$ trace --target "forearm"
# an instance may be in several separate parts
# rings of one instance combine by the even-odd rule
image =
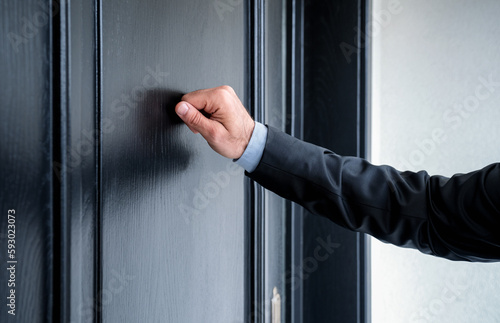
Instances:
[[[340,225],[349,229],[370,234],[377,238],[399,246],[418,248],[422,252],[456,260],[483,260],[483,258],[500,257],[497,246],[481,242],[481,236],[493,232],[480,232],[486,228],[499,228],[498,192],[488,180],[500,178],[498,165],[489,172],[479,172],[448,178],[437,176],[430,177],[426,172],[413,173],[409,172],[401,173],[390,166],[375,166],[360,158],[341,157],[323,148],[306,143],[270,128],[263,156],[255,171],[248,175],[265,187],[286,198],[297,202],[315,214],[325,216]],[[464,207],[475,208],[472,214]],[[484,200],[479,205],[477,198]]]
[[[249,175],[267,188],[286,198],[301,204],[313,213],[324,216],[349,229],[370,234],[377,238],[399,246],[414,247],[424,252],[454,260],[495,261],[500,259],[500,164],[494,164],[475,172],[450,178],[435,176],[431,177],[425,172],[414,173],[410,172],[402,173],[388,166],[375,166],[360,158],[341,157],[323,148],[303,142],[271,128],[267,130],[254,122],[232,88],[227,85],[215,88],[200,90],[186,94],[176,106],[176,113],[194,133],[200,133],[214,150],[225,157],[237,159],[238,163],[250,171]]]

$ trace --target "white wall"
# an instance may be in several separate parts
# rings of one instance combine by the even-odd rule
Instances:
[[[500,159],[500,0],[400,0],[396,6],[389,0],[374,0],[373,12],[378,18],[372,38],[373,59],[372,65],[372,161],[376,164],[388,164],[400,169],[418,170],[425,169],[431,174],[448,175],[475,170]],[[373,323],[429,322],[452,323],[471,322],[500,322],[500,265],[453,262],[423,255],[417,251],[398,248],[372,240],[372,319]],[[477,92],[476,88],[489,79],[496,83]],[[445,136],[442,141],[433,139],[433,133],[440,132]]]

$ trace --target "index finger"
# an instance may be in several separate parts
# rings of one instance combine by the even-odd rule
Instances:
[[[194,91],[186,94],[181,99],[190,103],[199,110],[203,110],[208,113],[211,114],[215,113],[222,105],[226,104],[230,104],[227,99],[235,95],[234,90],[229,86],[219,86],[219,87]]]

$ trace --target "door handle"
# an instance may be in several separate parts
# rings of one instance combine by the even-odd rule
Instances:
[[[273,297],[271,301],[272,305],[272,317],[271,319],[272,323],[281,323],[281,298],[279,293],[278,292],[277,287],[273,287]]]

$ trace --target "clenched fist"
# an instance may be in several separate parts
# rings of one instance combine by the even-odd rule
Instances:
[[[205,139],[213,150],[225,157],[235,159],[239,158],[245,150],[251,138],[255,123],[243,105],[234,91],[230,86],[222,86],[214,88],[199,90],[184,95],[181,100],[176,106],[175,110],[178,115],[194,133],[200,133]]]

